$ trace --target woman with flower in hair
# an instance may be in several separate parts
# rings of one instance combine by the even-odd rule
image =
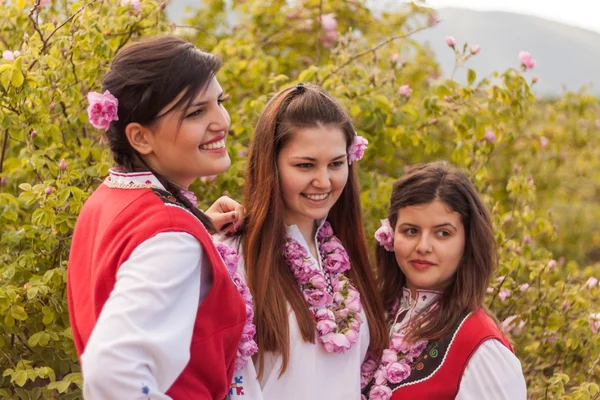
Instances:
[[[73,336],[82,367],[84,399],[221,400],[227,396],[234,370],[242,368],[248,358],[238,357],[242,343],[245,356],[251,355],[256,347],[250,339],[241,341],[243,333],[252,330],[252,302],[247,288],[234,271],[228,271],[221,257],[210,236],[224,225],[233,222],[232,231],[242,220],[243,207],[223,197],[205,213],[198,209],[195,196],[187,189],[198,177],[215,175],[226,171],[231,164],[225,146],[230,124],[229,116],[223,105],[226,98],[215,76],[220,66],[219,59],[176,37],[162,36],[139,42],[124,48],[117,54],[102,82],[102,93],[90,93],[88,113],[92,126],[103,129],[116,164],[102,184],[86,201],[76,223],[69,260],[68,277],[68,300]]]
[[[239,378],[245,389],[253,387],[254,398],[295,400],[316,399],[339,400],[360,399],[360,367],[368,350],[380,355],[387,341],[384,318],[371,269],[362,221],[357,174],[357,162],[363,155],[367,141],[356,134],[347,112],[333,97],[316,85],[300,84],[278,93],[271,99],[259,118],[249,150],[244,203],[248,215],[236,235],[223,240],[232,247],[237,246],[240,256],[238,270],[243,272],[254,297],[257,351],[254,363],[248,363]]]
[[[487,287],[495,268],[497,256],[491,218],[483,202],[474,187],[462,171],[440,161],[414,167],[395,183],[391,197],[388,217],[374,236],[378,241],[377,256],[384,306],[388,313],[390,343],[380,360],[370,358],[362,367],[363,398],[374,400],[405,399],[492,399],[515,400],[526,399],[526,387],[521,366],[508,341],[483,303]]]

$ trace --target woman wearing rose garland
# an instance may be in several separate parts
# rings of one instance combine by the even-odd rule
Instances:
[[[277,93],[269,102],[259,119],[249,151],[247,176],[245,184],[245,207],[248,215],[237,236],[226,241],[242,255],[238,268],[244,271],[254,298],[256,333],[258,352],[254,364],[248,362],[242,378],[246,389],[249,385],[260,386],[250,398],[298,400],[313,399],[360,399],[360,368],[368,349],[379,355],[388,342],[384,318],[367,254],[366,241],[362,225],[356,162],[362,157],[367,141],[357,135],[346,112],[338,102],[318,86],[300,84]]]
[[[243,367],[244,360],[236,360],[242,334],[249,324],[246,310],[249,299],[247,289],[234,274],[228,273],[209,233],[229,222],[239,224],[244,208],[223,197],[207,212],[216,218],[211,219],[197,208],[193,194],[186,189],[198,177],[219,174],[231,165],[225,146],[230,120],[222,102],[226,99],[215,77],[221,60],[176,37],[164,36],[136,43],[121,50],[117,55],[103,81],[103,93],[90,93],[88,113],[93,126],[104,130],[117,166],[85,203],[75,227],[68,268],[68,295],[70,316],[75,344],[82,363],[84,399],[221,400],[227,396],[234,369]]]
[[[526,387],[520,363],[514,354],[511,346],[483,305],[487,287],[495,267],[497,256],[491,220],[488,211],[473,186],[461,171],[444,163],[432,163],[414,167],[395,183],[391,197],[388,218],[374,235],[380,244],[377,255],[384,305],[389,311],[390,343],[379,363],[369,359],[362,367],[363,396],[370,400],[407,399],[496,399],[517,400],[526,398]]]

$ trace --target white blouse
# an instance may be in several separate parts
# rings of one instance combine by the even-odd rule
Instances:
[[[175,381],[189,361],[192,335],[198,307],[212,286],[212,268],[202,268],[202,264],[209,265],[200,243],[190,234],[179,232],[163,232],[145,241],[135,248],[128,260],[121,265],[117,273],[115,286],[104,306],[81,357],[84,398],[96,400],[116,399],[141,400],[171,400],[165,393]],[[152,174],[125,177],[111,175],[111,179],[124,185],[133,184],[144,184],[149,179],[152,186],[165,190]]]
[[[259,382],[256,378],[256,371],[252,363],[248,363],[242,372],[236,372],[237,379],[243,381],[245,397],[231,393],[231,399],[298,400],[316,399],[339,400],[360,400],[360,368],[365,357],[369,344],[369,330],[366,317],[363,312],[364,321],[360,328],[359,341],[343,354],[327,352],[317,340],[315,344],[304,342],[294,312],[290,309],[289,317],[290,331],[290,348],[289,361],[286,371],[282,376],[278,377],[282,363],[282,356],[269,352],[265,356],[265,366],[262,378]],[[312,258],[309,247],[296,225],[289,225],[287,229],[287,234],[300,243]],[[236,240],[225,238],[219,239],[240,253],[241,249]],[[238,270],[244,277],[244,268],[243,259],[239,259]],[[318,246],[317,234],[325,220],[322,220],[315,234],[315,242]],[[322,267],[322,261],[319,253],[318,265]]]
[[[525,400],[527,393],[526,384],[519,359],[507,348],[500,342],[492,339],[486,341],[478,347],[465,368],[458,393],[456,397],[457,400]],[[418,290],[416,299],[413,299],[409,289],[404,288],[398,316],[404,311],[407,311],[401,320],[394,323],[392,330],[398,332],[406,331],[409,321],[421,311],[432,305],[439,296],[440,292],[424,290]]]

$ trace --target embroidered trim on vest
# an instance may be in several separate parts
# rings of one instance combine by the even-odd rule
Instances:
[[[169,192],[155,187],[149,188],[154,192],[165,205],[166,206],[176,207],[184,210],[196,218],[196,216],[188,209],[181,203]]]
[[[402,387],[420,383],[430,379],[443,365],[455,339],[462,326],[472,313],[468,311],[458,323],[454,330],[449,335],[438,341],[430,343],[422,354],[411,364],[412,370],[410,377],[396,386],[391,386],[392,392]]]
[[[113,180],[109,175],[103,182],[103,184],[110,188],[127,189],[132,189],[153,188],[152,184],[150,180],[148,180],[144,183],[137,183],[133,181],[128,182],[118,181]]]
[[[393,392],[403,387],[414,385],[425,381],[433,377],[444,364],[448,354],[454,342],[456,337],[462,326],[473,313],[467,311],[457,323],[452,331],[441,340],[429,343],[423,353],[410,364],[411,368],[410,376],[405,380],[397,384],[392,384],[388,383],[387,385]],[[362,391],[363,395],[369,393],[374,384],[374,380],[372,377],[370,382]]]

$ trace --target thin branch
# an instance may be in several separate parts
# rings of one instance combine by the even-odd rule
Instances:
[[[320,63],[320,50],[321,44],[319,38],[321,33],[322,21],[322,0],[319,0],[319,15],[318,22],[319,20],[318,26],[316,32],[316,65],[318,66]]]
[[[347,61],[338,67],[319,82],[319,85],[323,85],[324,82],[341,70],[358,59],[368,54],[376,51],[380,48],[393,41],[398,39],[402,39],[408,37],[417,32],[428,28],[434,25],[427,25],[422,27],[417,28],[405,34],[395,36],[391,37],[379,44],[372,48],[368,49],[353,56]]]
[[[9,138],[9,132],[7,127],[5,131],[2,149],[0,155],[0,173],[2,173],[3,169],[3,165],[4,161]]]
[[[50,33],[46,39],[45,45],[42,48],[40,52],[42,52],[46,49],[47,45],[48,42],[53,35],[61,28],[69,22],[73,20],[76,16],[84,10],[84,7],[80,7],[76,12],[64,21],[59,25]],[[89,2],[86,6],[92,3],[94,2]]]

